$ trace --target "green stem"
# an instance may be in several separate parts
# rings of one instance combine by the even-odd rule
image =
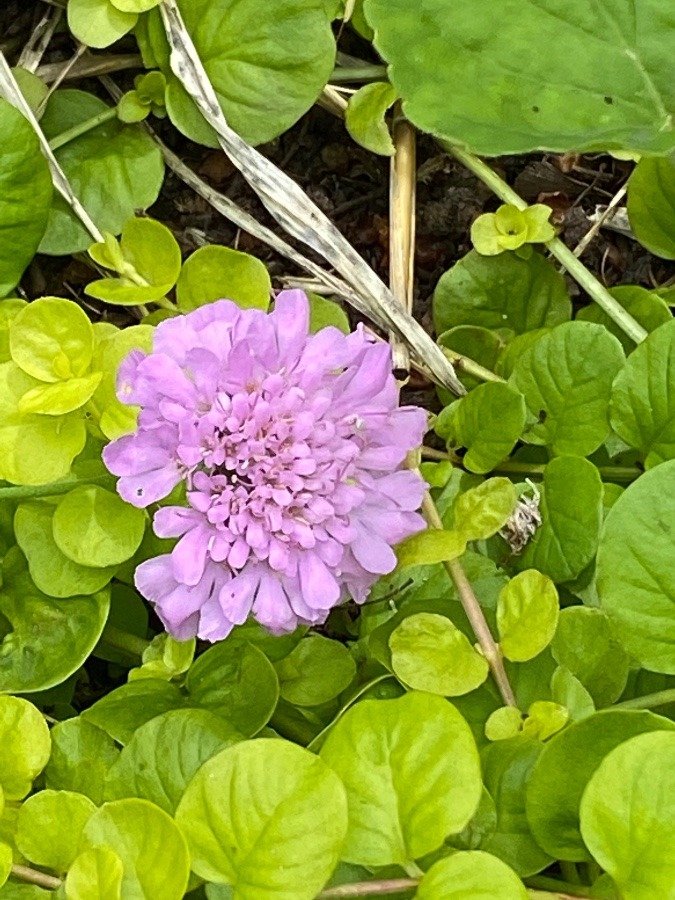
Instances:
[[[491,381],[505,383],[507,381],[473,360],[458,352],[442,346],[440,347],[445,356],[450,360],[457,371],[463,371],[477,378],[482,381]]]
[[[470,583],[458,559],[442,563],[454,584],[465,612],[470,623],[483,655],[489,664],[490,670],[502,698],[504,705],[517,707],[516,699],[506,673],[500,649],[495,641],[482,609]],[[443,523],[431,495],[427,492],[422,504],[422,512],[430,529],[443,529]]]
[[[97,485],[113,487],[116,479],[110,473],[91,478],[75,479],[34,486],[26,485],[7,487],[0,487],[0,500],[25,500],[51,496],[67,493],[74,488],[83,485]]]
[[[57,890],[61,887],[62,883],[61,879],[23,865],[15,864],[11,866],[10,875],[25,882],[31,883],[50,890]]]
[[[537,464],[508,461],[497,466],[492,474],[509,475],[542,476],[546,468],[546,464]],[[605,466],[597,468],[603,480],[624,483],[630,483],[644,473],[636,467],[626,466]]]
[[[282,737],[299,744],[304,747],[307,747],[315,737],[315,732],[309,723],[305,723],[300,719],[293,716],[281,706],[278,706],[268,724],[275,731]]]
[[[138,636],[120,629],[113,625],[107,624],[103,631],[100,640],[101,641],[136,658],[142,658],[144,652],[148,647],[150,642]]]
[[[107,122],[117,118],[117,107],[111,107],[59,134],[49,142],[50,149],[54,151],[84,134]]]
[[[614,704],[612,708],[633,709],[648,709],[663,706],[671,703],[675,703],[675,689],[668,689],[660,691]]]
[[[541,875],[537,875],[523,879],[526,886],[534,888],[539,888],[546,891],[574,897],[587,897],[589,888],[574,883],[562,881],[546,876]]]
[[[365,64],[361,66],[341,66],[334,69],[328,82],[332,83],[369,82],[380,80],[386,80],[387,74],[387,70],[385,66]]]
[[[617,301],[604,286],[558,237],[544,244],[589,295],[622,330],[629,337],[638,344],[647,337],[647,332]],[[521,210],[526,209],[528,205],[494,170],[477,157],[440,138],[439,143],[445,151],[451,154],[471,171],[503,201]]]

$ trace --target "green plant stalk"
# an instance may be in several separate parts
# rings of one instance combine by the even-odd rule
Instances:
[[[463,371],[485,382],[490,381],[506,383],[506,380],[496,374],[473,360],[458,352],[442,346],[441,349],[444,354],[452,363],[456,371]]]
[[[113,625],[107,624],[101,634],[100,641],[126,653],[135,658],[141,659],[150,642],[138,636],[120,629]]]
[[[111,107],[59,134],[49,142],[49,146],[52,151],[56,151],[61,147],[101,125],[107,122],[117,118],[117,107]]]
[[[612,708],[631,709],[648,709],[663,706],[671,703],[675,703],[675,689],[668,689],[628,700],[614,704]]]
[[[536,875],[524,879],[525,885],[536,889],[540,888],[545,891],[552,892],[556,895],[562,897],[575,897],[586,898],[589,888],[576,883],[565,882],[546,876],[540,875]]]
[[[346,898],[362,896],[381,896],[398,893],[416,888],[419,883],[419,879],[407,878],[401,878],[377,881],[363,882],[342,885],[326,889],[318,895],[317,900],[339,900],[339,898]]]
[[[647,332],[616,300],[603,285],[559,238],[555,238],[544,245],[566,269],[575,280],[622,330],[625,334],[637,343],[642,342],[647,336]],[[468,168],[502,200],[521,210],[526,209],[528,205],[495,171],[479,158],[442,139],[437,139],[441,147]]]
[[[517,707],[516,700],[505,670],[501,653],[488,625],[481,607],[459,561],[455,559],[443,563],[456,588],[481,650],[486,659],[505,705]],[[430,528],[443,529],[443,523],[436,507],[428,491],[422,503],[422,512]]]
[[[114,487],[116,477],[107,473],[99,476],[80,479],[74,479],[35,486],[25,485],[6,487],[0,487],[0,501],[27,500],[67,493],[74,488],[83,485],[97,485]]]
[[[360,66],[339,66],[334,69],[329,79],[329,83],[370,82],[380,80],[385,80],[387,76],[387,70],[385,66],[364,64]]]

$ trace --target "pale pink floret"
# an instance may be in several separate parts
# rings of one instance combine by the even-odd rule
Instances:
[[[392,571],[397,561],[392,546],[425,526],[418,511],[425,485],[418,475],[403,469],[406,453],[420,444],[426,427],[426,413],[415,407],[399,407],[389,347],[372,339],[361,326],[348,336],[333,327],[308,335],[309,307],[302,291],[279,293],[272,313],[243,309],[224,299],[158,325],[151,354],[133,351],[120,368],[118,391],[121,401],[141,407],[137,432],[112,442],[103,452],[107,467],[119,477],[119,495],[140,508],[165,498],[180,481],[186,482],[187,506],[164,506],[155,513],[154,530],[159,537],[179,538],[172,552],[140,564],[135,582],[142,595],[152,602],[168,631],[181,641],[195,635],[215,642],[252,616],[275,633],[324,622],[330,610],[349,597],[362,603],[377,578]]]

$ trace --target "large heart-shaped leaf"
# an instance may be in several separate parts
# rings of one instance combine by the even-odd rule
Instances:
[[[38,139],[32,127],[22,114],[5,100],[0,98],[0,132],[2,136],[2,153],[0,157],[0,297],[4,297],[14,288],[34,254],[45,230],[52,196],[52,181],[47,163],[41,152]]]
[[[335,61],[335,45],[329,17],[321,0],[277,0],[272,5],[265,0],[177,0],[180,11],[220,102],[228,123],[251,144],[258,144],[270,140],[289,128],[310,108],[328,80]],[[167,77],[167,109],[174,124],[191,139],[218,147],[215,135],[168,65],[168,49],[163,25],[158,10],[153,10],[137,35],[147,64],[160,65]]]
[[[630,149],[667,154],[675,145],[675,85],[671,76],[671,46],[675,36],[675,20],[670,6],[661,0],[615,0],[590,3],[584,0],[503,0],[498,7],[498,23],[494,0],[421,0],[413,5],[407,0],[366,0],[365,13],[375,32],[375,46],[389,64],[389,77],[404,102],[405,113],[420,129],[464,144],[480,154],[497,155],[542,149],[559,150]]]

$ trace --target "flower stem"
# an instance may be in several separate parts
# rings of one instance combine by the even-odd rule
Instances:
[[[59,134],[49,142],[50,150],[55,151],[79,137],[107,122],[117,118],[117,107],[111,107]]]
[[[329,83],[373,82],[371,81],[385,80],[387,75],[387,71],[385,66],[372,64],[365,64],[358,66],[339,66],[334,69],[329,79]]]
[[[544,875],[536,875],[531,877],[526,878],[525,882],[528,887],[539,888],[548,892],[554,892],[554,896],[565,897],[579,897],[583,898],[587,897],[588,888],[581,885],[568,882],[564,882]]]
[[[21,500],[26,500],[57,495],[67,493],[74,488],[83,485],[97,485],[114,487],[115,477],[109,474],[99,476],[82,479],[75,479],[40,485],[24,485],[5,487],[0,487],[0,501]]]
[[[57,890],[62,886],[62,880],[56,877],[32,868],[17,864],[11,865],[10,875],[23,881],[31,883],[50,890]]]
[[[419,879],[407,878],[401,878],[376,881],[361,882],[342,885],[326,889],[318,895],[317,900],[337,900],[337,898],[346,898],[362,896],[380,896],[398,893],[416,888],[419,883]]]
[[[647,337],[647,332],[617,301],[604,286],[559,238],[555,238],[544,245],[559,260],[569,273],[614,322],[620,327],[625,334],[638,344]],[[442,139],[437,140],[445,151],[451,154],[471,171],[501,199],[521,210],[526,209],[528,205],[491,167],[474,155],[463,150]]]
[[[466,613],[482,652],[487,661],[505,706],[517,706],[516,700],[505,670],[501,653],[490,630],[482,609],[458,559],[443,563],[457,590],[463,607]],[[437,509],[429,493],[427,493],[422,505],[422,511],[430,528],[443,529],[443,524]]]
[[[648,709],[663,706],[671,703],[675,703],[675,689],[668,689],[628,700],[614,704],[613,708],[630,709]]]
[[[113,625],[107,624],[103,631],[100,640],[101,641],[136,658],[142,658],[144,652],[148,647],[150,642],[138,636],[120,629]]]

